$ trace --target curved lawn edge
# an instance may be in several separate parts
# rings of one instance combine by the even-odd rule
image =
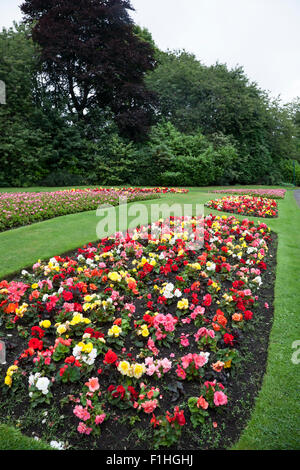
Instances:
[[[231,448],[235,450],[294,450],[300,448],[300,435],[297,429],[297,422],[300,412],[299,399],[296,389],[296,384],[299,380],[300,365],[292,363],[292,356],[295,351],[292,343],[300,339],[299,316],[300,312],[299,291],[300,267],[300,212],[293,193],[289,191],[286,195],[286,200],[282,202],[279,220],[268,222],[272,229],[278,233],[278,241],[277,264],[275,288],[274,319],[269,342],[267,368],[262,387],[256,400],[256,404],[250,420],[237,443]]]
[[[300,279],[300,213],[293,192],[289,190],[284,201],[280,201],[279,219],[263,221],[278,234],[277,269],[276,273],[274,322],[272,328],[269,344],[267,370],[251,418],[237,443],[230,450],[295,449],[299,448],[299,432],[297,435],[297,417],[299,413],[299,406],[295,383],[299,374],[299,366],[292,363],[291,358],[295,351],[292,347],[293,342],[300,338],[300,332],[296,322],[300,309],[298,286],[297,278]],[[19,444],[15,442],[11,433],[14,429],[4,425],[0,425],[0,449],[35,449],[39,442],[21,435],[17,429]],[[175,201],[183,204],[191,201],[203,203],[207,200],[207,196],[195,191],[188,195],[181,196],[181,201]],[[75,248],[93,240],[86,240],[74,246],[75,241],[70,248],[64,249],[60,243],[60,239],[56,239],[56,243],[61,249],[50,255],[45,255],[46,258]],[[86,224],[91,216],[95,225],[95,214],[92,210],[92,214],[83,213]],[[6,276],[8,272],[18,272],[21,268],[12,269],[12,265],[6,273],[0,272],[0,278]],[[165,197],[172,202],[177,198],[173,195]],[[206,212],[217,213],[221,216],[227,214],[211,210]],[[74,239],[85,237],[81,234],[75,234]],[[45,221],[38,225],[46,224],[53,221]],[[64,226],[62,240],[66,233]],[[34,254],[34,260],[27,265],[37,260]],[[15,447],[15,444],[26,447]],[[146,201],[147,205],[153,201]],[[62,217],[69,218],[73,215]],[[258,217],[253,220],[258,221]]]
[[[24,435],[17,429],[11,426],[0,424],[0,450],[53,450],[53,448],[46,443],[41,440],[36,440],[32,438],[28,437]]]

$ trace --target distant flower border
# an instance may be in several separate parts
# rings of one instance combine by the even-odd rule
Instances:
[[[152,191],[144,191],[140,190],[132,191],[114,188],[110,188],[103,191],[95,190],[91,189],[87,190],[66,190],[50,192],[27,192],[15,193],[11,192],[5,193],[0,193],[0,232],[3,231],[65,215],[83,212],[97,209],[101,205],[108,204],[112,206],[117,206],[122,198],[128,202],[135,202],[149,199],[160,198],[159,193]]]
[[[206,207],[219,211],[226,212],[243,215],[266,218],[273,218],[278,217],[278,206],[276,200],[268,198],[259,197],[247,195],[229,195],[223,197],[219,199],[207,201],[205,204]]]
[[[231,189],[215,190],[211,192],[216,193],[224,193],[241,195],[258,196],[267,198],[278,199],[282,199],[285,197],[286,189],[253,189],[242,188],[238,189]]]

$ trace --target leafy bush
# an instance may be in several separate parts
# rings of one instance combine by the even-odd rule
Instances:
[[[51,187],[66,186],[84,185],[86,183],[85,182],[82,176],[77,174],[73,174],[63,171],[59,171],[55,172],[52,172],[47,175],[40,183],[41,186]]]
[[[289,159],[282,161],[280,166],[281,174],[281,180],[287,183],[293,184],[294,183],[293,178],[294,180],[294,165],[293,160]],[[300,186],[300,165],[296,160],[295,162],[295,182],[296,186]]]

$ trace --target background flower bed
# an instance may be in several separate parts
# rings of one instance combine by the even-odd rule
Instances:
[[[112,190],[114,189],[117,191],[123,191],[127,193],[134,193],[132,194],[141,193],[149,193],[166,194],[171,193],[173,194],[180,193],[184,194],[189,192],[189,190],[184,188],[180,188],[176,187],[177,188],[163,187],[149,187],[144,188],[138,187],[131,187],[127,186],[129,187],[117,187],[115,188],[103,187],[88,189],[75,189],[71,191],[75,191],[79,192],[84,191],[92,191],[97,192],[108,193]]]
[[[255,189],[251,189],[244,188],[240,189],[218,189],[211,192],[218,193],[241,194],[245,194],[251,196],[260,196],[265,198],[278,199],[283,199],[285,196],[286,190],[284,189],[260,189],[262,188]]]
[[[119,198],[127,198],[128,202],[150,199],[159,197],[158,191],[153,191],[150,189],[146,191],[137,188],[131,191],[126,189],[108,188],[102,191],[98,190],[70,190],[49,192],[31,193],[0,193],[0,231],[6,230],[59,216],[97,209],[100,204],[119,205]]]
[[[224,196],[223,198],[206,202],[205,205],[210,208],[215,210],[243,215],[247,215],[251,216],[267,218],[273,218],[278,216],[278,209],[277,202],[273,199],[251,196]]]
[[[247,361],[247,365],[246,369],[237,363],[234,368],[232,367],[234,380],[231,382],[224,369],[220,373],[210,369],[205,372],[205,378],[211,380],[215,379],[222,381],[225,387],[229,389],[229,405],[225,411],[219,415],[216,410],[212,409],[208,422],[203,425],[200,430],[200,435],[191,431],[191,426],[185,427],[184,435],[188,440],[183,439],[179,445],[182,448],[195,448],[199,446],[199,441],[202,435],[202,447],[216,447],[224,445],[224,439],[235,438],[239,430],[239,427],[245,423],[236,423],[237,419],[235,415],[238,411],[237,406],[239,401],[248,402],[254,399],[254,396],[262,376],[263,371],[261,365],[263,361],[258,360],[258,353],[265,357],[267,345],[266,337],[267,338],[270,325],[271,309],[266,309],[264,300],[272,300],[272,287],[267,284],[272,280],[265,275],[263,278],[263,292],[259,294],[259,306],[253,309],[254,313],[253,325],[256,333],[254,341],[253,336],[253,326],[251,333],[251,327],[252,319],[248,325],[248,320],[243,322],[244,328],[238,327],[238,322],[229,320],[230,323],[236,323],[233,328],[235,339],[235,346],[242,354],[242,359]],[[22,429],[26,429],[35,430],[39,436],[45,434],[45,423],[50,424],[47,428],[47,432],[51,435],[59,436],[65,440],[65,435],[60,423],[66,419],[71,420],[74,432],[70,431],[70,427],[68,424],[68,439],[71,440],[73,445],[89,448],[101,444],[101,448],[122,448],[129,445],[131,448],[138,447],[144,447],[149,435],[149,417],[142,413],[138,420],[136,410],[129,408],[125,413],[109,405],[105,411],[111,413],[110,421],[104,423],[101,438],[97,441],[91,436],[87,436],[83,439],[78,437],[75,431],[78,421],[72,413],[72,408],[66,399],[66,396],[71,393],[78,392],[78,384],[70,384],[64,387],[54,383],[53,388],[55,388],[55,402],[49,411],[45,410],[49,413],[42,418],[44,411],[40,406],[31,416],[32,421],[29,423],[29,416],[25,419],[21,418],[19,422]],[[167,375],[162,380],[156,381],[150,376],[143,376],[142,380],[154,386],[160,387],[163,394],[163,398],[161,404],[161,409],[156,414],[161,414],[161,410],[170,410],[172,413],[173,406],[170,406],[171,403],[178,404],[184,404],[183,410],[188,421],[189,417],[189,412],[186,405],[187,400],[190,395],[199,393],[200,384],[199,379],[191,382],[181,382],[174,369],[170,374],[171,378]],[[139,272],[145,274],[142,282],[138,284],[138,288],[142,290],[143,285],[145,289],[143,296],[137,296],[129,295],[128,301],[133,300],[136,308],[133,317],[136,320],[141,319],[148,307],[153,312],[148,295],[153,291],[154,278],[161,278],[160,286],[163,280],[167,280],[168,284],[178,276],[184,268],[184,264],[175,259],[176,263],[181,268],[177,271],[172,269],[165,277],[167,263],[162,262],[158,263],[165,268],[158,274],[150,270],[149,263],[143,263]],[[206,308],[206,315],[212,322],[215,312],[215,303],[216,299],[213,294],[214,300],[213,305],[209,305],[209,297],[207,297],[207,291],[212,287],[208,285],[207,278],[201,276],[200,284],[204,284],[198,291],[195,288],[193,292],[185,293],[191,304],[191,298],[195,303],[195,295],[202,299],[201,305],[205,304]],[[112,385],[112,379],[120,376],[115,367],[108,369],[108,373],[104,371],[97,376],[101,385],[101,389],[106,393],[107,386]],[[226,271],[217,273],[212,268],[212,261],[207,261],[202,269],[203,272],[210,273],[214,272],[213,277],[224,280],[224,286],[229,289],[232,281],[228,282]],[[174,318],[180,313],[173,300],[169,306],[155,302],[159,299],[154,296],[155,309],[165,313],[170,312]],[[78,263],[73,263],[69,264],[69,268],[73,269],[72,265],[77,267],[82,261],[90,265],[89,260],[94,260],[94,254],[93,247],[91,246],[83,250],[79,250],[77,254],[84,256],[85,260],[82,260]],[[9,398],[4,409],[6,413],[9,408],[14,412],[16,416],[24,410],[24,394],[22,394],[22,401],[19,403],[17,398],[14,404]],[[176,357],[185,356],[190,352],[190,348],[185,349],[180,349],[180,345],[172,341],[172,352]],[[228,219],[228,223],[234,234],[240,236],[239,229],[239,222],[232,217]],[[16,348],[11,350],[10,357],[20,354],[24,346],[18,338],[14,338]],[[266,231],[266,226],[262,223],[259,228],[264,234],[259,236],[266,238],[272,250],[272,255],[274,255],[273,249],[276,248],[271,243],[270,235]],[[132,353],[135,357],[141,346],[135,346],[131,339],[126,345],[126,339],[124,339],[127,352],[132,348]],[[186,322],[181,325],[180,332],[187,336],[190,332],[191,324]],[[22,311],[17,312],[18,320],[16,324],[20,326],[28,315],[28,312],[22,316]],[[67,292],[75,294],[73,289],[66,288],[60,294],[62,302],[68,297]],[[217,231],[218,223],[213,221],[221,220],[222,225],[227,218],[221,219],[213,216],[211,220],[217,224],[213,229],[208,228],[212,236],[213,230]],[[95,279],[89,278],[88,273],[92,267],[91,265],[84,273],[84,279],[92,285],[90,281]],[[40,267],[36,267],[36,271],[35,280],[42,279]],[[42,318],[51,318],[51,309],[43,312]],[[115,285],[118,283],[117,276],[112,275],[109,281]],[[110,253],[106,248],[104,244],[97,253]],[[163,345],[159,348],[163,354],[168,351],[168,347]],[[57,271],[56,269],[50,270],[50,278],[63,269]],[[237,380],[238,377],[242,378],[241,371],[248,378],[245,381]],[[29,371],[28,365],[32,362],[25,359],[25,370]],[[258,259],[263,272],[265,266],[259,257]],[[269,255],[267,258],[269,275],[269,263],[272,259]],[[200,350],[193,345],[192,349],[194,353]],[[172,245],[168,245],[169,254],[172,253]],[[205,345],[204,349],[211,352],[209,345]],[[46,338],[50,332],[44,324],[46,333]],[[99,286],[102,293],[106,283],[103,285]],[[54,290],[59,286],[56,278]],[[223,427],[226,423],[226,433],[224,436]],[[19,334],[24,334],[25,330],[19,329]],[[138,389],[139,380],[133,384]],[[82,295],[76,290],[76,294],[82,299]],[[15,318],[16,312],[12,312],[11,318]],[[63,412],[64,419],[57,416]],[[59,259],[59,264],[63,263],[64,259]],[[196,278],[200,278],[196,268],[196,273]],[[109,273],[115,272],[115,269],[110,269]],[[213,423],[218,423],[217,427],[213,427]],[[183,385],[183,388],[178,386],[178,382]],[[59,402],[62,406],[62,410],[59,409]],[[210,225],[210,217],[206,222]],[[148,244],[144,243],[145,251]],[[123,355],[116,351],[119,357]],[[119,261],[116,259],[112,266]],[[3,316],[6,320],[11,317]],[[13,381],[18,377],[12,376]],[[180,247],[177,247],[177,256]],[[234,259],[229,257],[228,262]],[[100,360],[101,367],[105,369]],[[52,263],[52,268],[57,263]],[[262,232],[254,230],[258,234]],[[5,289],[5,283],[1,287]],[[43,419],[37,420],[37,416]],[[191,279],[187,278],[188,284]],[[142,252],[138,258],[141,259]],[[151,250],[155,251],[152,245]],[[49,270],[49,263],[46,269]],[[222,253],[227,253],[223,249]],[[110,339],[106,335],[105,339]],[[253,354],[252,361],[250,355]],[[212,242],[213,246],[216,241]],[[261,318],[258,317],[260,312]],[[97,279],[97,283],[101,279]],[[4,292],[4,300],[6,296]],[[123,327],[123,319],[121,325]],[[180,310],[182,306],[180,303]],[[111,261],[107,264],[110,265]],[[225,345],[224,343],[221,350]],[[124,320],[126,320],[126,314]]]

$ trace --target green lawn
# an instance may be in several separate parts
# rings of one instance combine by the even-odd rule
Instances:
[[[288,189],[285,199],[279,202],[279,219],[265,219],[266,223],[277,233],[279,238],[275,292],[275,316],[270,339],[267,372],[250,421],[234,449],[300,449],[299,423],[300,409],[297,388],[299,381],[300,364],[294,364],[291,359],[295,350],[292,347],[293,342],[300,339],[299,317],[300,311],[300,210],[296,202],[292,191]],[[57,218],[6,232],[0,233],[0,279],[31,265],[38,259],[42,259],[74,249],[88,242],[97,240],[96,227],[99,220],[94,211]],[[195,203],[201,204],[217,195],[207,192],[213,188],[193,188],[187,195],[165,195],[159,200],[141,202],[150,209],[152,203],[184,204]],[[32,449],[40,448],[39,442],[22,438],[21,434],[3,425],[0,428],[0,449]],[[218,213],[206,208],[205,213]],[[148,215],[142,223],[148,223]]]

